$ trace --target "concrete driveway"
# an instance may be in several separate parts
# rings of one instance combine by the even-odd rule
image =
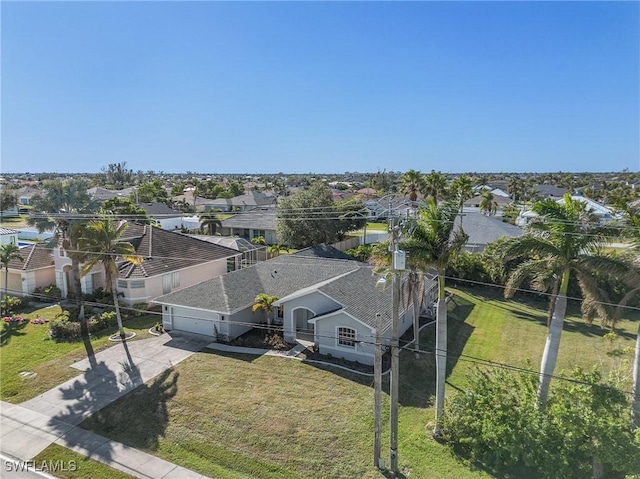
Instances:
[[[14,458],[25,460],[31,459],[54,442],[75,450],[85,452],[90,449],[92,439],[99,442],[106,439],[75,427],[86,418],[137,387],[163,373],[212,342],[210,337],[172,332],[148,339],[118,343],[107,349],[96,354],[93,360],[85,359],[71,366],[79,370],[78,376],[30,400],[18,405],[2,403],[0,410],[0,448],[2,452]],[[127,457],[140,453],[145,461],[152,457],[142,452],[133,450]],[[111,451],[118,451],[118,443],[111,443]],[[122,469],[113,463],[110,457],[103,461]],[[174,465],[158,463],[165,469]],[[188,474],[192,471],[181,470],[181,475]],[[135,461],[141,461],[138,454]],[[132,473],[130,466],[127,472]]]

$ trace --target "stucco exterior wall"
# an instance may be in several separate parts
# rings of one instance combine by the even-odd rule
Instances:
[[[373,365],[374,361],[374,353],[375,331],[360,322],[355,320],[345,313],[341,312],[326,318],[321,318],[316,321],[315,337],[315,341],[319,348],[319,352],[322,354],[357,362],[364,364]],[[338,328],[350,328],[356,331],[356,345],[352,347],[339,344],[338,337]]]
[[[323,294],[318,292],[311,292],[309,294],[283,302],[284,314],[283,322],[284,332],[284,339],[288,342],[294,342],[296,338],[295,335],[294,310],[301,308],[307,309],[313,312],[315,316],[327,313],[335,310],[339,308],[340,304]]]

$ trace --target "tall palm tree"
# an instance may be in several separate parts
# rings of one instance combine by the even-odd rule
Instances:
[[[523,182],[519,177],[515,176],[511,176],[508,181],[507,186],[507,192],[511,195],[514,202],[517,202],[521,195],[522,188]]]
[[[480,208],[481,212],[485,213],[489,215],[494,215],[497,211],[498,206],[496,201],[494,200],[494,196],[492,192],[487,190],[481,194]]]
[[[118,261],[124,261],[139,265],[143,261],[131,243],[122,240],[123,235],[128,226],[127,222],[115,223],[107,219],[92,220],[84,230],[84,234],[80,239],[80,247],[85,253],[85,262],[81,271],[82,276],[88,274],[96,264],[102,263],[105,273],[105,290],[112,292],[120,337],[125,339],[117,293]]]
[[[458,201],[450,201],[437,205],[434,198],[430,197],[424,207],[420,208],[417,218],[409,221],[404,229],[407,239],[401,243],[401,247],[407,252],[407,256],[412,263],[424,273],[430,267],[434,267],[438,273],[438,298],[436,314],[436,416],[435,420],[434,437],[439,437],[441,432],[441,423],[444,406],[447,357],[447,309],[445,287],[445,272],[448,262],[459,253],[466,242],[468,237],[460,227],[454,229],[454,220],[458,213]]]
[[[54,241],[61,246],[65,253],[71,260],[71,266],[73,286],[82,336],[88,338],[88,333],[86,321],[84,314],[80,276],[80,265],[83,256],[78,245],[79,237],[83,227],[86,223],[85,215],[96,212],[99,207],[99,203],[90,197],[87,191],[88,185],[87,181],[76,179],[65,180],[57,179],[45,184],[42,189],[44,194],[36,196],[32,200],[33,209],[27,221],[28,225],[36,227],[40,233],[49,230],[54,230]]]
[[[640,427],[640,324],[637,333],[633,367],[632,404],[632,420],[634,429]],[[632,208],[626,203],[621,207],[627,220],[629,235],[635,244],[635,249],[638,254],[633,265],[638,276],[640,276],[640,207]],[[622,315],[623,310],[632,299],[640,294],[640,280],[631,276],[627,281],[629,289],[621,301],[616,309],[614,320],[619,319]]]
[[[199,218],[200,222],[200,228],[202,232],[206,231],[207,234],[212,236],[216,234],[217,230],[222,227],[221,221],[215,213],[208,212],[200,214]]]
[[[431,173],[427,174],[424,179],[426,191],[429,196],[434,199],[435,204],[438,205],[438,198],[447,198],[447,184],[446,177],[442,173],[438,171],[432,170]]]
[[[468,176],[464,175],[460,175],[453,180],[450,188],[452,193],[456,196],[459,202],[459,208],[462,212],[463,203],[468,199],[473,197],[473,189],[471,180]]]
[[[24,258],[20,255],[18,246],[14,244],[4,244],[0,246],[0,262],[5,270],[4,287],[4,297],[6,298],[8,295],[8,275],[9,263],[13,260],[24,261]]]
[[[531,209],[539,216],[529,223],[526,234],[518,238],[513,238],[505,243],[504,260],[521,259],[521,263],[510,273],[505,290],[505,297],[511,297],[525,279],[530,278],[532,287],[543,292],[551,289],[550,304],[550,319],[539,379],[538,397],[542,408],[546,405],[551,378],[555,369],[567,304],[567,293],[572,272],[577,278],[585,301],[596,306],[600,315],[604,317],[608,314],[602,305],[607,299],[593,275],[595,272],[616,277],[625,276],[629,271],[629,265],[619,258],[604,255],[600,251],[600,246],[609,234],[608,229],[598,223],[596,218],[586,209],[585,204],[566,194],[562,202],[546,199],[535,203]]]
[[[425,183],[423,174],[417,170],[411,169],[400,177],[401,184],[400,187],[400,192],[407,195],[410,201],[414,202],[417,201],[418,193],[422,193],[425,189]]]
[[[274,307],[273,303],[279,299],[279,296],[269,295],[265,293],[261,293],[256,296],[252,309],[254,313],[259,310],[263,310],[266,314],[268,327],[270,332],[272,321],[272,314]]]

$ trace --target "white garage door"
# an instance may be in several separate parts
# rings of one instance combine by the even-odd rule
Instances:
[[[176,330],[190,332],[210,336],[214,336],[214,322],[215,321],[184,317],[175,314],[172,319],[173,323],[173,329]]]

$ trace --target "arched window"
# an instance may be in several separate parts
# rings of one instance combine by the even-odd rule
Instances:
[[[351,347],[355,347],[356,339],[356,331],[351,328],[342,327],[338,327],[338,345],[343,346]]]

